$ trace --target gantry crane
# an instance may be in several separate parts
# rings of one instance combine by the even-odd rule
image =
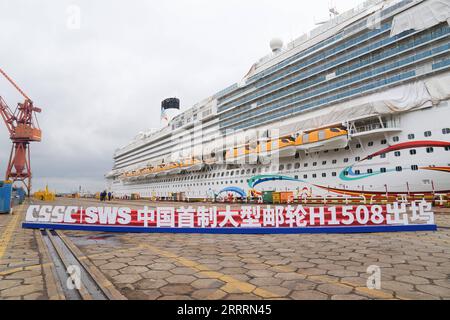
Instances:
[[[6,180],[10,180],[14,182],[22,182],[25,186],[29,196],[31,191],[31,180],[32,176],[30,158],[30,142],[41,142],[41,131],[36,117],[36,113],[40,113],[41,109],[33,106],[33,102],[5,72],[0,67],[0,72],[15,88],[24,98],[25,102],[19,103],[13,113],[0,95],[0,113],[4,121],[9,132],[12,143],[11,151],[6,171]]]

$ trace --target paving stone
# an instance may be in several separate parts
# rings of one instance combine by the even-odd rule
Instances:
[[[219,288],[224,285],[224,282],[219,280],[213,279],[199,279],[194,281],[190,284],[195,288],[200,289],[210,289]]]
[[[194,291],[192,294],[192,298],[199,300],[214,300],[223,299],[226,295],[225,291],[214,289],[201,289]]]
[[[184,295],[192,293],[195,289],[191,286],[186,284],[169,284],[159,289],[162,294],[166,295]]]
[[[144,290],[153,289],[157,289],[162,287],[167,284],[167,281],[159,279],[144,279],[135,283],[134,285],[137,289]]]
[[[438,300],[439,298],[429,294],[418,291],[398,291],[400,292],[396,292],[396,295],[399,299],[404,300]]]
[[[140,266],[130,266],[123,268],[119,270],[120,273],[125,274],[138,274],[143,273],[150,270],[146,267]]]
[[[22,281],[20,280],[1,280],[0,283],[0,290],[8,289],[20,285]]]
[[[325,294],[317,291],[309,290],[303,290],[299,291],[293,291],[290,295],[291,298],[295,300],[327,300],[328,296]]]
[[[266,286],[279,285],[281,284],[283,280],[278,278],[270,277],[257,277],[255,278],[250,280],[249,282],[259,287],[262,286]]]
[[[228,295],[223,299],[228,300],[235,300],[239,301],[246,300],[262,300],[262,298],[256,295],[252,294],[234,293]]]
[[[450,298],[450,288],[434,285],[416,285],[416,289],[420,291],[437,297],[441,297]]]
[[[152,270],[170,270],[176,267],[173,264],[169,263],[154,263],[149,265],[148,264],[148,268]]]
[[[430,282],[430,281],[422,277],[416,276],[399,276],[394,278],[397,281],[414,284],[429,284]]]
[[[288,289],[283,287],[274,285],[269,285],[271,286],[260,286],[252,292],[255,294],[262,297],[263,298],[268,299],[288,296],[291,291],[291,290]]]
[[[332,295],[339,295],[351,293],[354,289],[350,286],[342,284],[325,283],[317,286],[317,290],[318,290],[327,294]]]
[[[343,295],[334,295],[330,298],[333,300],[367,300],[370,298],[367,298],[367,297],[355,294],[345,294]]]
[[[170,270],[170,272],[176,275],[191,275],[197,272],[195,269],[184,267],[177,267],[175,268]]]
[[[121,274],[119,275],[113,277],[113,278],[115,282],[125,284],[132,284],[142,279],[140,275],[136,274]]]
[[[252,277],[271,277],[276,273],[268,270],[251,270],[247,272],[247,276],[248,275]]]
[[[0,296],[3,297],[18,297],[27,295],[42,290],[42,286],[32,284],[28,285],[22,285],[3,290],[0,292]]]
[[[193,300],[192,297],[185,295],[165,295],[167,296],[162,296],[157,300],[181,300],[179,301],[188,300]]]
[[[105,264],[100,267],[99,268],[99,269],[104,270],[118,270],[126,267],[127,265],[123,263],[110,262],[110,263]]]
[[[146,300],[156,300],[162,296],[162,293],[157,290],[142,290],[142,294],[144,294]]]
[[[332,276],[341,277],[356,277],[358,276],[358,272],[350,270],[329,270],[327,274]]]
[[[279,273],[275,275],[275,278],[278,278],[284,280],[289,280],[304,279],[307,277],[303,274],[292,272],[287,272],[285,273]]]
[[[170,283],[181,284],[186,284],[191,283],[196,280],[196,278],[192,276],[188,275],[174,275],[165,279],[166,281]]]

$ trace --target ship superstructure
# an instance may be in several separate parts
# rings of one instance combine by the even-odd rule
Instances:
[[[243,80],[215,94],[175,117],[163,129],[141,134],[131,143],[115,152],[113,170],[106,175],[109,189],[118,197],[136,194],[145,197],[172,198],[175,193],[187,198],[212,199],[231,193],[239,197],[257,197],[264,191],[291,191],[298,197],[331,194],[409,194],[450,193],[450,0],[417,0],[383,1],[372,0],[333,19],[285,46],[277,40],[271,42],[273,52],[253,65]]]

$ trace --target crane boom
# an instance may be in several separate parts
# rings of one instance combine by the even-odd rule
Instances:
[[[9,76],[0,68],[0,73],[10,82],[23,97],[27,100],[31,100],[24,92]]]

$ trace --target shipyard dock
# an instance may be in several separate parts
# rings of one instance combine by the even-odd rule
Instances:
[[[26,230],[21,227],[27,207],[31,203],[44,203],[33,199],[14,209],[13,214],[0,216],[0,299],[60,299],[75,300],[94,299],[98,300],[143,299],[149,300],[164,299],[293,299],[297,300],[324,299],[450,299],[450,209],[436,209],[437,232],[313,235],[248,235],[186,234],[126,234],[72,231]],[[68,289],[67,274],[63,269],[69,265],[77,265],[81,270],[82,287],[77,290]],[[369,289],[367,285],[369,266],[378,266],[381,272],[381,289]],[[96,200],[59,198],[51,205],[100,205]],[[144,201],[113,201],[107,204],[135,207],[150,204]]]

